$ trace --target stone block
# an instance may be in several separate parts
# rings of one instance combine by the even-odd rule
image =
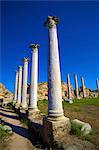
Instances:
[[[89,123],[86,123],[81,121],[77,119],[75,119],[71,121],[71,123],[79,127],[80,125],[81,127],[81,133],[84,135],[86,135],[90,133],[92,129]]]
[[[46,117],[43,119],[44,131],[44,139],[46,144],[50,146],[54,143],[52,142],[58,141],[62,141],[60,140],[67,138],[65,137],[69,135],[68,134],[71,129],[71,124],[69,118],[67,118],[63,116],[64,117],[60,117],[60,118],[55,120],[55,117],[54,120],[48,117]]]
[[[38,117],[40,114],[39,115],[40,111],[37,109],[29,109],[28,112],[28,118],[31,120]]]

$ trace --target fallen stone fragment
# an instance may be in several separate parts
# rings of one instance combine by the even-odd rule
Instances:
[[[83,122],[77,119],[75,119],[71,121],[72,125],[75,125],[79,127],[81,126],[81,132],[84,136],[85,135],[89,134],[92,130],[91,125],[88,123]]]
[[[3,128],[6,132],[7,130],[9,134],[10,133],[11,134],[13,132],[11,127],[7,125],[4,125]]]
[[[69,99],[65,99],[64,101],[69,103],[72,104],[73,102],[73,100]]]

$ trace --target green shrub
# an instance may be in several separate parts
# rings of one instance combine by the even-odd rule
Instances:
[[[76,136],[81,136],[81,130],[82,126],[78,126],[74,124],[71,123],[71,134],[78,135]]]
[[[24,118],[22,118],[21,117],[20,122],[26,125],[30,124],[29,123],[28,119]]]
[[[5,131],[2,124],[0,124],[0,142],[1,142],[9,135],[8,131]]]

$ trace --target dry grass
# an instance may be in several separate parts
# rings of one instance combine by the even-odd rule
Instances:
[[[65,116],[71,118],[69,119],[74,119],[76,118],[82,121],[89,123],[92,127],[93,131],[91,135],[87,136],[85,139],[90,141],[94,144],[98,146],[99,146],[99,98],[96,98],[92,99],[83,99],[77,100],[75,99],[73,104],[71,104],[64,102],[63,103],[64,112]],[[38,102],[38,106],[41,112],[47,115],[47,108],[48,102],[47,100],[43,100]]]

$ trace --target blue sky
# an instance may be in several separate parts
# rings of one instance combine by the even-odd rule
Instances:
[[[97,88],[96,87],[96,78],[99,77],[99,2],[85,2],[87,1],[79,2],[69,1],[55,2],[47,2],[49,1],[44,2],[40,1],[41,2],[26,1],[22,2],[22,1],[17,2],[13,1],[2,1],[1,10],[1,63],[0,76],[0,80],[7,88],[13,92],[14,87],[14,83],[15,71],[18,67],[18,65],[23,65],[22,60],[24,56],[31,58],[31,52],[29,48],[30,43],[40,43],[39,54],[39,75],[38,82],[47,81],[47,60],[48,38],[48,30],[42,25],[46,19],[48,15],[54,15],[60,18],[60,22],[57,27],[58,27],[59,47],[60,56],[61,72],[61,76],[62,80],[66,82],[67,73],[70,73],[71,83],[74,87],[74,74],[76,73],[78,75],[79,87],[81,84],[80,77],[84,75],[86,87],[93,89]],[[29,67],[28,82],[30,79],[30,70],[31,60],[29,63]]]

